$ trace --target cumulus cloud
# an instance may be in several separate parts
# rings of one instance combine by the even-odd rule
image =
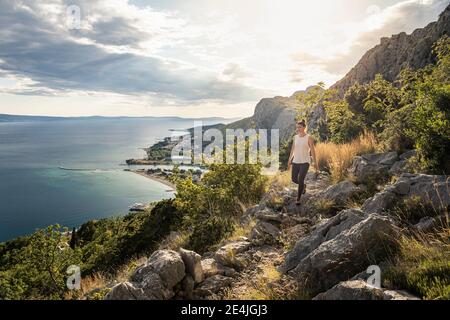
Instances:
[[[156,42],[155,47],[165,45],[163,39],[177,41],[182,35],[184,22],[169,13],[159,13],[149,8],[137,8],[122,0],[106,1],[65,1],[61,0],[33,1],[20,1],[0,0],[0,70],[14,77],[32,79],[22,87],[24,94],[41,94],[72,90],[111,92],[130,95],[139,94],[158,95],[162,98],[168,98],[188,101],[213,100],[234,102],[254,100],[263,95],[261,91],[241,84],[233,79],[225,81],[209,70],[203,70],[182,61],[175,61],[149,54],[152,42]],[[68,4],[76,4],[82,8],[82,28],[78,30],[67,30],[64,20],[65,10]]]
[[[291,55],[291,59],[297,64],[300,70],[304,65],[316,67],[334,75],[342,75],[349,71],[358,61],[363,55],[368,50],[380,42],[380,38],[387,37],[400,32],[411,32],[418,26],[424,27],[429,21],[435,20],[439,13],[442,12],[449,3],[449,0],[408,0],[389,7],[383,10],[377,10],[369,7],[368,12],[369,15],[363,23],[361,30],[349,43],[346,49],[336,52],[332,57],[322,57],[305,52],[298,52]]]

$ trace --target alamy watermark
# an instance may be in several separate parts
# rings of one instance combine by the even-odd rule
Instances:
[[[67,268],[66,272],[69,276],[67,279],[66,284],[68,289],[71,290],[80,290],[81,288],[81,270],[79,266],[76,265],[72,265]]]
[[[200,121],[195,121],[193,130],[188,133],[183,135],[178,135],[172,132],[171,141],[174,145],[171,152],[171,159],[174,164],[196,165],[219,164],[261,164],[265,174],[274,174],[279,170],[280,137],[278,129],[226,129],[224,132],[216,128],[211,128],[207,130],[203,130],[203,123]]]
[[[370,275],[367,280],[367,284],[372,287],[379,288],[380,290],[381,286],[381,268],[377,265],[371,265],[373,266],[369,266],[366,271]]]

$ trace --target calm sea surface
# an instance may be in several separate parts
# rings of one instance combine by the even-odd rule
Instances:
[[[185,129],[193,126],[193,120],[166,118],[143,118],[139,119],[113,118],[111,119],[92,119],[18,122],[0,122],[0,241],[31,233],[37,229],[56,223],[70,227],[78,226],[89,220],[126,214],[130,205],[137,202],[149,202],[172,197],[173,193],[167,186],[138,175],[123,171],[125,160],[131,158],[143,158],[145,153],[141,148],[149,146],[159,139],[170,135],[170,129]],[[216,122],[211,120],[203,123],[207,125]],[[73,169],[77,170],[65,170],[60,168]]]

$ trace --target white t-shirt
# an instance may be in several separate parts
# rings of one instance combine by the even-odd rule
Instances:
[[[293,163],[298,164],[309,163],[310,165],[311,161],[310,154],[309,140],[309,136],[307,133],[305,136],[301,137],[298,135],[295,136],[294,141],[294,154]]]

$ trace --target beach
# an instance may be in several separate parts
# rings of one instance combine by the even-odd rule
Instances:
[[[176,188],[175,184],[174,184],[167,179],[159,175],[151,173],[146,173],[148,172],[143,169],[133,170],[127,169],[126,171],[132,172],[145,177],[151,179],[160,183],[172,189],[169,191],[173,191],[177,189]]]

